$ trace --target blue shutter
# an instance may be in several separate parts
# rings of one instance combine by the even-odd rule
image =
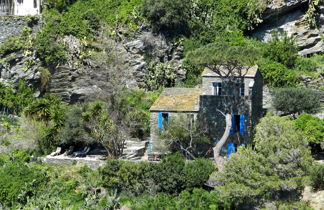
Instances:
[[[163,127],[162,118],[162,114],[160,111],[158,114],[158,127],[159,131],[162,131]]]
[[[168,126],[170,126],[171,119],[170,121],[171,118],[169,117],[171,116],[169,112],[168,114]]]
[[[245,121],[244,123],[245,119],[245,118],[243,114],[241,115],[240,116],[240,134],[244,134],[244,125]]]
[[[234,115],[232,115],[232,123],[231,127],[230,134],[234,134],[235,132],[235,122]]]
[[[228,156],[229,158],[231,154],[235,152],[235,148],[233,143],[229,143],[228,146]]]

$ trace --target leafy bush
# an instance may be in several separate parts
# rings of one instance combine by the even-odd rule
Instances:
[[[150,63],[148,67],[145,78],[145,83],[146,87],[145,88],[152,91],[157,90],[162,87],[174,87],[176,83],[177,79],[177,73],[175,69],[169,64],[167,63],[162,63],[154,64]]]
[[[120,117],[127,121],[128,127],[130,128],[130,132],[131,136],[137,138],[142,139],[150,135],[150,114],[149,110],[152,105],[157,98],[161,91],[161,90],[154,91],[150,92],[146,92],[142,90],[132,90],[126,89],[119,93],[116,97],[114,101],[113,109],[119,113]]]
[[[60,142],[59,144],[66,145],[76,145],[86,143],[86,137],[85,126],[82,120],[82,115],[83,111],[80,107],[76,106],[71,106],[73,107],[69,107],[69,109],[65,111],[64,122],[64,123],[58,134],[58,138]]]
[[[0,44],[0,57],[3,57],[13,52],[19,51],[19,50],[23,49],[24,45],[24,43],[21,37],[15,36],[11,36],[13,37],[10,37],[4,42]]]
[[[284,65],[277,62],[271,61],[267,59],[262,59],[258,61],[258,63],[259,67],[264,80],[266,84],[267,84],[271,87],[294,87],[298,84],[299,80],[295,72],[289,69],[285,66]]]
[[[317,63],[312,59],[308,58],[298,57],[298,58],[295,65],[295,70],[302,71],[316,71],[317,69]]]
[[[184,181],[185,189],[190,190],[204,186],[209,178],[209,176],[215,169],[214,165],[212,162],[202,158],[199,158],[194,161],[191,161],[186,164],[183,170],[184,172]]]
[[[289,37],[285,34],[274,33],[271,41],[266,45],[265,45],[264,49],[263,56],[273,61],[279,62],[289,68],[295,67],[295,63],[297,59],[298,54],[298,50],[294,43],[294,42],[293,38]]]
[[[214,166],[209,160],[201,159],[195,160],[189,163],[185,164],[184,157],[179,154],[173,154],[175,155],[170,155],[163,159],[161,163],[144,162],[136,163],[114,160],[109,160],[105,166],[100,171],[102,178],[103,185],[109,189],[114,189],[131,193],[136,195],[144,193],[155,194],[156,192],[179,193],[185,188],[192,189],[195,187],[202,187],[209,177],[210,173],[214,170]],[[195,177],[198,173],[200,178]]]
[[[29,166],[19,161],[14,162],[5,164],[0,169],[0,177],[1,175],[0,184],[0,203],[5,205],[10,206],[16,203],[25,203],[28,197],[35,195],[40,187],[42,187],[46,182],[46,176],[43,172]]]
[[[299,115],[297,119],[294,121],[297,129],[303,132],[304,135],[307,136],[309,142],[311,142],[319,144],[324,141],[324,120],[317,117],[315,117],[309,114],[304,113],[300,115]]]
[[[250,205],[254,206],[264,199],[276,200],[288,198],[297,199],[304,186],[306,177],[312,164],[313,160],[307,147],[307,139],[299,132],[295,129],[294,122],[277,116],[265,116],[257,126],[254,142],[255,142],[255,149],[242,147],[225,163],[223,171],[216,173],[216,179],[220,185],[214,188],[219,189],[227,196],[231,196],[237,205]]]
[[[55,10],[50,10],[45,12],[44,13],[46,23],[41,29],[37,35],[34,42],[35,48],[39,57],[45,65],[54,66],[66,60],[66,56],[64,44],[60,43],[59,38],[63,34],[62,29],[63,29],[61,25],[62,19],[62,15]]]
[[[310,171],[310,178],[312,182],[312,184],[311,184],[314,190],[324,190],[324,165],[320,163],[318,163],[313,165]]]
[[[9,114],[20,114],[21,111],[32,102],[34,98],[33,94],[33,90],[30,88],[25,86],[21,80],[16,90],[12,88],[8,87],[1,83],[0,84],[0,110],[6,111],[8,115]]]
[[[67,9],[67,7],[76,1],[77,0],[45,0],[44,4],[45,6],[46,7],[50,9],[50,8],[54,8],[61,12]]]
[[[314,90],[305,88],[278,88],[280,89],[276,89],[272,92],[274,93],[273,106],[278,110],[284,112],[284,114],[298,114],[306,112],[307,113],[313,113],[317,111],[320,107],[321,103],[320,104],[321,95],[320,93]]]
[[[182,192],[177,196],[173,196],[168,194],[160,193],[154,197],[150,198],[144,197],[140,201],[136,201],[131,204],[131,209],[197,209],[195,210],[202,209],[230,209],[231,205],[231,201],[227,198],[223,198],[219,193],[215,191],[209,192],[202,189],[195,188],[192,192],[186,190]]]
[[[147,18],[153,26],[158,30],[177,30],[183,32],[187,27],[188,21],[190,17],[191,1],[189,0],[144,0],[142,3],[142,10],[143,16]]]
[[[38,140],[37,144],[41,152],[45,152],[46,153],[52,151],[55,147],[59,145],[59,142],[57,138],[57,135],[64,123],[64,116],[66,105],[62,102],[60,98],[52,94],[46,93],[43,97],[39,98],[28,105],[24,111],[25,115],[37,121],[42,121],[45,125],[45,132],[44,137]]]

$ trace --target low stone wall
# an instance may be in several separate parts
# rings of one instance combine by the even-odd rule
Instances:
[[[88,158],[80,158],[62,157],[52,157],[48,156],[46,157],[40,157],[37,159],[41,161],[41,162],[53,165],[71,165],[80,164],[85,165],[94,170],[95,170],[102,166],[106,163],[105,161],[96,159]]]

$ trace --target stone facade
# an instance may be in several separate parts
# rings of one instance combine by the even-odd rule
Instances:
[[[164,131],[163,130],[159,130],[158,122],[158,118],[159,112],[153,111],[150,115],[150,121],[151,131],[150,133],[151,137],[152,149],[153,152],[160,152],[164,153],[168,152],[168,150],[165,145],[160,139],[159,141],[159,133]],[[190,111],[192,112],[172,112],[164,111],[163,114],[169,114],[170,121],[170,125],[171,127],[173,122],[178,122],[178,120],[188,121],[190,119],[194,121],[196,121],[198,117],[198,112]]]
[[[226,78],[221,77],[213,72],[205,70],[202,76],[202,85],[199,95],[193,94],[190,103],[194,104],[198,102],[198,107],[183,110],[185,106],[179,102],[182,98],[178,98],[181,91],[174,87],[174,92],[170,91],[169,89],[162,93],[151,109],[151,118],[150,122],[151,128],[151,140],[153,144],[153,152],[164,152],[163,143],[158,140],[158,133],[161,132],[161,115],[167,116],[174,120],[179,118],[188,119],[188,116],[194,116],[195,121],[198,121],[207,126],[207,135],[211,141],[216,141],[220,139],[224,132],[226,124],[225,118],[220,112],[228,112],[229,105],[234,104],[232,111],[232,121],[233,125],[230,136],[227,143],[242,144],[247,144],[251,143],[255,126],[263,114],[262,100],[263,94],[263,81],[262,76],[256,67],[252,67],[245,72],[244,76],[235,77],[234,82],[228,82]],[[197,89],[188,89],[187,92],[194,91],[198,93]],[[184,99],[189,94],[185,92]]]

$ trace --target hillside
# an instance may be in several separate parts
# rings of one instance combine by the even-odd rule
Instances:
[[[21,1],[31,6],[30,15],[20,16],[21,8],[18,0],[0,1],[0,209],[234,209],[317,209],[323,200],[324,169],[324,0],[88,0],[67,0]],[[26,7],[21,14],[28,13]]]

